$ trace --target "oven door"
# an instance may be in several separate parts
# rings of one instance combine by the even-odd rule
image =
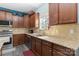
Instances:
[[[12,44],[12,37],[10,37],[10,41],[3,44],[5,45]]]

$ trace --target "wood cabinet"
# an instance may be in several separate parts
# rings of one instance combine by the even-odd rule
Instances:
[[[20,28],[24,28],[24,18],[20,16],[18,16],[18,27]]]
[[[6,12],[6,20],[11,20],[12,22],[12,13]]]
[[[51,48],[45,45],[42,45],[42,56],[52,56],[52,52],[51,54],[52,51]]]
[[[36,56],[40,56],[41,54],[41,40],[37,39],[39,38],[33,37],[32,38],[32,48],[31,49]]]
[[[73,23],[77,23],[77,4],[75,3],[59,3],[61,4],[57,3],[50,3],[49,6],[49,26],[55,25],[58,24],[66,24]]]
[[[76,23],[77,21],[77,4],[75,3],[60,3],[59,6],[59,21],[60,25],[62,23]]]
[[[5,11],[1,11],[0,9],[0,20],[5,20],[6,18],[6,12]]]
[[[29,20],[29,15],[25,15],[24,18],[24,26],[25,28],[29,28],[30,26],[30,21],[29,23],[30,18]]]
[[[63,46],[57,44],[53,44],[53,56],[74,56],[75,55],[74,50]]]
[[[29,19],[30,23],[30,28],[36,27],[35,26],[35,14],[32,14],[30,17],[30,21]]]
[[[12,20],[12,13],[4,11],[1,11],[0,9],[0,20]]]
[[[54,49],[53,52],[53,56],[64,56],[66,55]]]
[[[25,38],[24,40],[25,35],[23,34],[14,34],[13,37],[13,46],[17,46],[23,44],[24,44]]]
[[[14,15],[12,17],[13,24],[12,27],[15,28],[24,28],[24,22],[23,17],[18,16]]]
[[[13,21],[12,19],[13,23],[12,27],[14,28],[18,28],[19,24],[18,23],[18,16],[13,15],[12,17]]]
[[[49,24],[50,26],[58,24],[58,3],[50,3],[49,6]]]
[[[52,56],[52,44],[46,41],[42,41],[42,56]]]
[[[32,37],[28,35],[25,35],[25,44],[30,50],[32,47]]]
[[[14,15],[12,15],[12,13],[4,11],[1,11],[0,9],[0,20],[11,20],[13,23],[12,27],[15,28],[24,28],[24,18],[20,16]]]
[[[32,38],[32,46],[31,50],[35,53],[36,53],[36,38],[35,40],[33,36]]]
[[[52,43],[48,41],[35,37],[29,35],[30,38],[31,36],[31,49],[36,56],[75,56],[75,51],[72,49],[67,47],[61,46],[63,45],[56,44],[52,42]]]
[[[41,50],[42,52],[41,48],[42,50],[41,45],[42,47],[41,40],[37,38],[36,39],[36,53],[37,51],[38,55],[42,55]]]
[[[38,28],[39,24],[39,13],[35,13],[31,15],[30,14],[29,22],[30,24],[29,23],[30,27],[31,28]]]

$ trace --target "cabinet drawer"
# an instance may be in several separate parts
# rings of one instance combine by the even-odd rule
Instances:
[[[59,51],[60,52],[66,55],[71,55],[69,56],[74,55],[74,50],[73,50],[69,48],[64,47],[56,44],[53,45],[53,50]]]
[[[66,48],[66,50],[65,54],[69,56],[74,56],[75,55],[75,51],[69,48]]]
[[[45,45],[42,45],[42,56],[52,56],[52,48],[49,47]]]
[[[53,45],[53,49],[54,49],[63,53],[66,51],[66,50],[67,49],[62,46],[55,44]]]
[[[53,52],[53,56],[64,56],[66,55],[54,49]]]
[[[36,39],[36,51],[40,56],[41,54],[41,40],[40,39]]]
[[[47,41],[42,41],[42,45],[43,44],[49,47],[52,47],[52,43],[51,43]]]

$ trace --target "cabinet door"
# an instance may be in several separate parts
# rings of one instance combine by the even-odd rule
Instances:
[[[18,16],[13,15],[12,18],[13,23],[12,27],[14,28],[18,28],[19,27],[18,20]]]
[[[13,46],[18,46],[19,44],[19,36],[17,35],[13,35]]]
[[[6,20],[5,16],[6,17],[5,15],[7,13],[5,11],[1,11],[0,9],[0,20]]]
[[[59,6],[59,22],[60,24],[65,23],[76,23],[77,19],[77,4],[75,3],[60,3]]]
[[[25,35],[25,45],[30,49],[32,49],[31,44],[32,46],[32,39],[30,35]]]
[[[36,51],[40,56],[41,54],[41,40],[36,38]]]
[[[54,49],[53,50],[53,56],[66,56],[66,55]]]
[[[42,56],[51,56],[52,54],[52,49],[49,47],[43,44],[42,45]]]
[[[18,27],[20,28],[24,28],[24,21],[23,17],[18,16]]]
[[[24,44],[24,40],[25,42],[24,38],[24,34],[17,34],[13,35],[13,45],[16,46],[23,44]]]
[[[39,24],[40,20],[39,17],[39,13],[36,13],[35,16],[35,28],[39,28]]]
[[[25,15],[24,18],[24,26],[25,28],[29,28],[30,26],[29,22],[30,18],[29,20],[29,15]]]
[[[30,28],[34,28],[35,26],[35,14],[34,14],[30,16]]]
[[[36,47],[35,44],[36,46],[36,41],[33,37],[32,40],[32,50],[35,54],[36,48]]]
[[[23,38],[25,37],[24,34],[20,34],[18,35],[19,37],[19,45],[24,44],[25,39]]]
[[[58,24],[58,3],[50,3],[49,6],[49,26],[55,25]]]
[[[68,48],[60,45],[54,44],[53,45],[53,55],[56,56],[56,55],[59,56],[73,56],[75,54],[73,49]]]
[[[25,35],[25,44],[28,48],[29,41],[30,39],[28,35]]]
[[[12,20],[12,13],[6,12],[6,20]]]

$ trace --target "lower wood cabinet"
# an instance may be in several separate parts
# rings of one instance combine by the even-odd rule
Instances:
[[[13,46],[17,46],[23,44],[24,44],[25,38],[24,40],[25,35],[23,34],[14,34],[13,37]]]
[[[31,49],[34,53],[36,50],[36,39],[32,38],[32,47]]]
[[[58,44],[52,43],[48,41],[35,37],[29,35],[31,38],[31,49],[33,53],[37,56],[74,56],[75,55],[75,51],[73,49],[69,48],[63,46]],[[17,37],[16,36],[16,38],[17,38]],[[16,39],[16,41],[17,41],[17,40]]]
[[[52,56],[52,48],[49,47],[45,45],[42,45],[42,56]]]
[[[36,38],[36,53],[37,51],[38,55],[42,55],[41,50],[41,45],[42,47],[41,40]]]
[[[56,56],[74,56],[75,55],[74,51],[75,52],[74,50],[63,46],[57,44],[53,44],[53,55]]]
[[[53,56],[64,56],[66,55],[54,49],[53,50],[53,54],[52,52]]]
[[[42,56],[52,56],[52,43],[46,41],[42,41]]]
[[[28,35],[25,35],[25,42],[24,42],[26,46],[30,49],[31,49],[32,39],[32,37]]]
[[[32,38],[32,45],[31,49],[35,55],[40,56],[41,54],[41,40],[37,39],[39,38],[33,37]]]

